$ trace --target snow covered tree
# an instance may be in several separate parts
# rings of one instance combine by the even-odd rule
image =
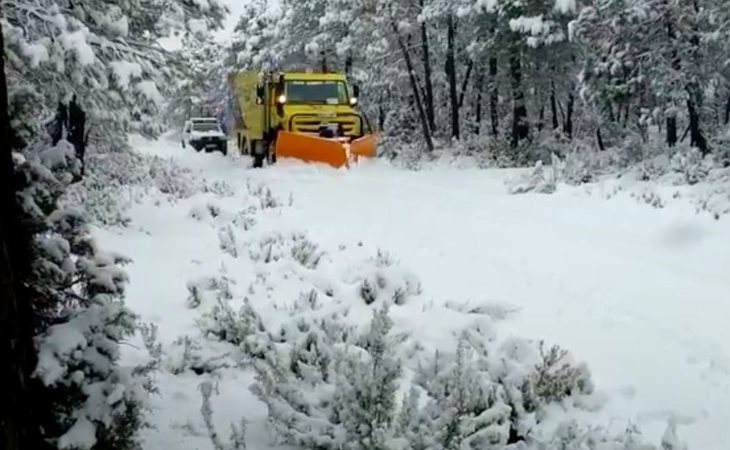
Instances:
[[[357,346],[362,352],[346,356],[342,372],[339,376],[335,400],[338,405],[339,417],[347,434],[346,448],[353,450],[387,450],[392,437],[394,416],[396,411],[396,400],[397,382],[401,374],[401,366],[394,349],[394,340],[390,334],[392,323],[386,307],[375,312],[368,331],[359,340]]]
[[[173,55],[161,48],[157,40],[174,32],[197,35],[219,27],[226,10],[217,0],[196,1],[132,0],[111,3],[101,0],[80,2],[45,0],[20,1],[2,0],[2,5],[7,54],[7,69],[11,109],[17,118],[34,117],[36,123],[50,112],[55,110],[59,102],[67,103],[74,94],[79,98],[94,127],[95,133],[111,141],[124,139],[123,133],[132,130],[154,133],[159,132],[159,120],[157,114],[175,74],[169,63]]]
[[[137,330],[136,316],[123,305],[126,276],[119,266],[127,261],[122,256],[103,252],[90,237],[83,211],[62,206],[58,199],[81,172],[78,144],[87,144],[89,124],[94,132],[92,143],[95,148],[124,147],[127,131],[158,132],[158,111],[170,79],[177,74],[167,66],[173,55],[159,47],[157,40],[176,30],[197,35],[220,25],[225,9],[215,0],[196,1],[132,0],[117,2],[94,0],[81,2],[44,0],[17,1],[2,0],[3,76],[2,170],[3,174],[1,214],[3,307],[0,319],[3,341],[12,345],[3,349],[3,359],[8,362],[9,402],[4,403],[0,421],[4,430],[0,443],[3,448],[139,449],[138,432],[144,423],[143,412],[150,384],[145,374],[154,367],[123,367],[119,365],[119,343]],[[50,124],[46,118],[70,105],[68,122],[60,115]]]

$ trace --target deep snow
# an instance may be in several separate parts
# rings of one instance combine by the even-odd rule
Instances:
[[[504,181],[511,171],[442,168],[413,172],[397,169],[382,161],[364,162],[346,171],[288,161],[260,170],[249,169],[250,162],[235,155],[206,154],[182,149],[175,137],[151,143],[135,137],[132,143],[141,152],[172,158],[211,181],[226,181],[233,189],[233,195],[221,199],[208,192],[171,204],[150,198],[131,209],[132,223],[128,229],[96,229],[104,248],[121,252],[135,260],[127,269],[131,279],[126,301],[146,321],[159,323],[161,341],[167,345],[183,333],[195,336],[196,311],[185,307],[188,281],[222,272],[242,286],[253,277],[220,251],[218,231],[204,220],[194,220],[190,213],[212,201],[232,211],[242,206],[250,184],[266,184],[281,199],[293,198],[292,206],[268,211],[259,218],[258,228],[304,230],[316,241],[332,250],[341,245],[387,249],[422,280],[423,300],[441,305],[449,301],[511,305],[518,311],[498,326],[501,334],[540,339],[559,344],[588,363],[598,390],[606,399],[599,414],[586,420],[622,428],[629,420],[637,424],[651,441],[657,444],[669,418],[678,420],[680,437],[693,449],[718,450],[727,448],[725,428],[730,421],[730,330],[727,324],[730,294],[730,228],[726,220],[717,221],[678,205],[655,210],[624,194],[607,200],[586,193],[586,189],[560,186],[556,194],[507,196]],[[210,442],[201,430],[199,377],[190,371],[177,376],[163,371],[157,378],[162,394],[153,400],[155,429],[145,432],[148,449],[210,449]],[[224,368],[220,381],[220,395],[213,398],[215,420],[223,434],[244,414],[249,421],[249,448],[266,449],[265,426],[266,411],[248,390],[252,374]],[[442,340],[443,314],[421,314],[411,330],[423,339]],[[127,358],[137,357],[131,346]]]

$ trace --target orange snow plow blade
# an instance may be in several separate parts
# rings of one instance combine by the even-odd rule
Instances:
[[[356,157],[362,156],[371,158],[376,156],[376,138],[374,134],[370,134],[354,140],[350,144],[351,150],[351,154],[356,155]]]
[[[369,135],[350,142],[350,151],[348,152],[346,142],[342,142],[336,138],[325,138],[309,134],[288,132],[282,130],[277,133],[275,151],[277,158],[284,158],[288,157],[302,160],[306,162],[322,162],[338,168],[349,164],[350,154],[356,158],[360,156],[367,157],[375,156],[375,137]]]

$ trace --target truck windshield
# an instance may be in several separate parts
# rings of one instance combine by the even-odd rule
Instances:
[[[286,81],[285,94],[287,103],[312,104],[328,104],[335,105],[348,103],[348,99],[346,86],[344,82],[338,81],[298,80],[291,80]]]

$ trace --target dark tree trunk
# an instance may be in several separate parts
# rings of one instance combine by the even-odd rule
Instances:
[[[696,92],[697,88],[693,86],[688,86],[687,88],[689,95],[687,100],[687,104],[689,119],[689,130],[691,146],[697,147],[704,156],[709,152],[707,142],[701,129],[699,112],[698,108],[700,104],[699,96]]]
[[[498,86],[497,77],[498,69],[497,60],[494,56],[489,59],[489,64],[490,92],[490,117],[491,121],[492,135],[496,137],[499,133],[498,99]]]
[[[446,72],[448,77],[450,98],[451,116],[451,136],[459,140],[459,107],[457,93],[457,88],[455,60],[455,24],[453,14],[449,14],[447,18],[447,44],[446,67]]]
[[[677,122],[676,115],[672,113],[672,116],[666,118],[666,141],[668,146],[672,147],[676,145],[678,139],[677,130]],[[673,22],[671,21],[671,17],[667,15],[666,19],[667,35],[671,45],[675,45],[674,42],[676,38],[676,35]],[[678,72],[681,66],[677,51],[676,49],[672,51],[672,60],[671,64],[673,69]],[[669,3],[665,0],[664,6],[669,9]]]
[[[424,66],[425,105],[426,113],[430,130],[435,130],[435,125],[434,102],[433,96],[432,73],[430,58],[430,49],[426,22],[424,20],[421,24],[421,36],[422,58],[423,68]],[[424,8],[424,0],[419,0],[419,4],[422,12]]]
[[[321,52],[320,54],[321,56],[321,72],[323,73],[327,73],[328,70],[327,65],[327,58],[325,52]]]
[[[557,103],[556,94],[556,89],[554,81],[551,82],[550,104],[552,119],[552,129],[556,131],[559,127],[559,123]]]
[[[461,85],[458,104],[459,109],[461,109],[463,105],[470,78],[474,67],[474,61],[470,60],[467,66],[467,69],[465,74],[464,79]]]
[[[30,251],[28,234],[20,222],[20,210],[17,202],[11,143],[16,142],[9,122],[7,88],[4,66],[4,41],[0,25],[0,104],[0,362],[0,378],[3,382],[2,397],[0,404],[0,450],[14,450],[45,449],[49,447],[41,438],[41,422],[36,416],[37,381],[30,377],[36,365],[36,354],[33,339],[34,334],[31,293],[25,283],[30,274]]]
[[[605,150],[605,146],[603,140],[601,129],[599,126],[596,130],[596,139],[600,150],[603,151]]]
[[[566,110],[566,117],[564,127],[564,132],[571,140],[573,136],[573,117],[575,98],[573,93],[571,92],[568,97],[568,100]]]
[[[730,123],[730,95],[728,95],[725,108],[725,115],[724,122],[726,125]]]
[[[351,54],[348,54],[345,61],[345,74],[349,77],[351,74],[353,63],[353,59]]]
[[[394,18],[391,18],[390,24],[404,58],[406,65],[413,94],[422,128],[424,139],[429,152],[433,151],[434,147],[428,122],[424,106],[421,100],[420,89],[417,80],[415,76],[414,67],[407,47],[401,36]]]
[[[86,128],[86,113],[79,107],[75,95],[69,106],[69,128],[68,139],[75,149],[75,154],[81,163],[81,176],[83,177],[85,173]]]
[[[477,70],[477,79],[476,84],[477,93],[475,101],[475,131],[477,134],[481,133],[482,113],[482,103],[484,84],[484,76],[483,67],[480,66]]]
[[[525,98],[522,86],[522,77],[521,56],[518,54],[513,54],[510,58],[510,71],[512,82],[513,110],[512,136],[511,145],[513,148],[518,146],[520,142],[529,136],[529,125],[527,121],[527,109],[525,103]]]
[[[675,146],[678,140],[677,126],[677,122],[676,117],[673,116],[666,119],[666,136],[667,146],[671,147]]]

